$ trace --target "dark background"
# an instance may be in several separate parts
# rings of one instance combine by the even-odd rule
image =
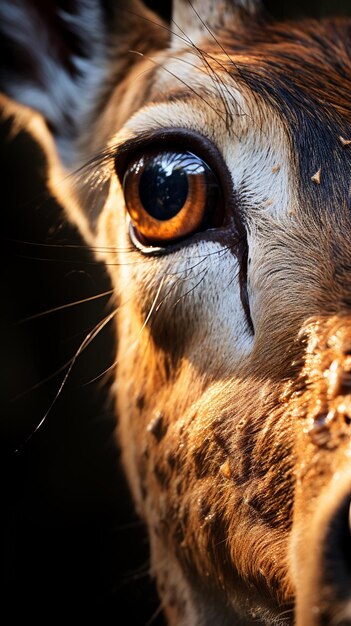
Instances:
[[[3,120],[0,126],[0,165],[3,262],[1,280],[1,388],[2,397],[0,420],[0,517],[1,537],[0,560],[0,623],[16,623],[19,618],[41,620],[50,625],[56,618],[65,619],[78,618],[78,623],[93,619],[101,626],[126,623],[144,626],[151,620],[155,626],[163,624],[158,612],[159,602],[149,575],[149,558],[146,531],[135,513],[119,462],[119,454],[114,441],[115,420],[113,403],[109,390],[111,377],[104,376],[93,383],[88,383],[112,364],[115,352],[113,322],[103,330],[77,360],[58,399],[39,430],[32,434],[52,403],[67,371],[61,369],[73,356],[86,335],[112,310],[109,295],[27,320],[31,316],[108,291],[112,287],[103,266],[97,262],[74,227],[65,221],[63,210],[47,192],[45,155],[26,131],[11,136],[11,119]]]
[[[22,615],[51,623],[58,617],[95,618],[100,625],[129,623],[134,626],[161,625],[162,619],[158,612],[159,603],[148,574],[148,548],[145,530],[135,514],[119,463],[119,455],[113,436],[115,420],[109,391],[110,379],[105,376],[90,384],[90,380],[105,370],[113,362],[115,343],[112,323],[102,332],[77,360],[58,399],[39,430],[31,435],[51,405],[66,372],[60,369],[75,353],[86,335],[112,309],[108,296],[103,297],[28,320],[33,315],[105,292],[111,288],[107,274],[84,244],[77,230],[65,222],[62,208],[46,193],[46,158],[24,130],[14,137],[10,135],[11,119],[0,125],[0,165],[3,254],[1,290],[1,381],[3,397],[0,425],[0,499],[1,545],[0,622],[7,623],[8,610],[13,624]],[[341,12],[347,2],[316,2],[266,2],[275,13],[292,12],[318,14],[323,6]],[[170,3],[158,3],[166,14]]]

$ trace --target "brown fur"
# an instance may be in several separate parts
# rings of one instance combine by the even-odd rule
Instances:
[[[114,89],[110,81],[101,93],[107,94],[102,112],[78,141],[78,162],[100,145],[109,144],[90,164],[109,184],[109,197],[96,223],[88,225],[91,240],[109,249],[105,255],[120,304],[117,323],[119,342],[116,388],[119,444],[135,505],[148,526],[153,570],[168,623],[179,626],[224,626],[254,624],[338,625],[351,611],[343,550],[329,548],[349,535],[347,513],[351,497],[350,446],[350,268],[350,149],[339,137],[350,140],[351,25],[349,20],[305,21],[298,23],[268,23],[260,16],[252,17],[253,3],[240,3],[217,15],[212,2],[202,20],[186,2],[176,6],[181,37],[170,36],[163,26],[155,28],[142,50],[148,54],[125,64]],[[205,142],[216,145],[205,154],[221,173],[227,221],[217,230],[198,233],[166,254],[155,256],[132,249],[125,223],[122,188],[112,168],[122,169],[130,152],[143,149],[156,138],[196,151]],[[114,43],[125,63],[125,43],[132,23],[142,31],[150,18],[149,12],[141,22],[135,15],[119,25],[120,42]],[[336,521],[343,518],[345,531],[339,532]],[[204,27],[206,18],[215,35]],[[195,43],[185,40],[189,31]],[[311,180],[320,169],[320,180]]]

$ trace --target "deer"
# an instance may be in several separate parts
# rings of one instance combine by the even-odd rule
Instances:
[[[170,626],[217,626],[250,625],[341,626],[351,623],[351,233],[350,204],[351,128],[351,20],[346,18],[278,20],[269,16],[259,0],[175,0],[169,24],[138,0],[107,2],[80,0],[56,5],[26,0],[1,0],[0,30],[12,60],[3,61],[1,77],[2,102],[39,138],[49,158],[50,186],[99,258],[106,262],[117,304],[112,316],[118,341],[113,387],[116,409],[116,438],[135,508],[148,529],[151,564],[165,618]]]

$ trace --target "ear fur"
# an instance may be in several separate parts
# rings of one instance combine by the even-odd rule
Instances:
[[[236,26],[239,30],[242,26],[242,24],[261,8],[261,0],[173,0],[173,26],[175,35],[172,40],[172,46],[176,48],[178,44],[177,37],[178,32],[189,37],[193,43],[197,44],[205,34],[208,36],[208,31],[215,31],[230,22],[232,28]]]
[[[130,48],[143,53],[150,47],[155,48],[155,42],[162,40],[157,22],[162,22],[137,0],[105,0],[101,3],[97,0],[58,0],[54,2],[46,0],[2,0],[0,4],[0,90],[16,101],[42,114],[54,136],[59,153],[65,165],[69,166],[77,162],[77,156],[83,136],[87,129],[92,133],[92,126],[109,97],[110,93],[123,78],[133,63],[137,62],[137,56],[129,53]]]

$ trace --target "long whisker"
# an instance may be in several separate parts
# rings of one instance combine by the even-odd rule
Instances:
[[[191,0],[187,0],[193,11],[201,23],[207,31],[218,47],[223,53],[225,55],[229,62],[235,69],[238,74],[246,84],[245,76],[244,78],[242,74],[241,70],[238,66],[233,60],[230,56],[227,51],[214,34],[213,32],[202,18],[193,5]]]
[[[193,11],[201,23],[207,31],[213,40],[228,60],[230,65],[235,69],[235,71],[242,81],[250,90],[251,96],[255,98],[255,94],[250,87],[247,80],[240,67],[233,59],[228,53],[217,37],[215,36],[213,32],[201,17],[193,5],[191,0],[187,0]],[[218,59],[214,59],[218,64],[230,78],[232,81],[233,78],[231,73]],[[234,97],[234,102],[239,106],[242,112],[242,115],[249,115],[242,108]],[[199,49],[201,55],[206,54]],[[261,107],[258,107],[258,112],[261,112]],[[262,132],[262,123],[259,130]],[[259,126],[257,121],[255,125]]]
[[[13,326],[17,326],[29,321],[40,318],[47,315],[54,313],[58,311],[73,307],[75,306],[102,298],[112,294],[115,291],[112,289],[107,291],[106,291],[96,295],[88,297],[72,302],[52,308],[42,312],[29,316],[14,323]]]
[[[17,258],[41,262],[43,261],[48,262],[63,264],[65,263],[77,265],[92,266],[101,266],[102,262],[98,260],[92,261],[73,259],[68,258],[66,259],[61,259],[45,257],[40,257],[21,254],[16,254]],[[104,266],[112,267],[131,266],[137,265],[144,264],[148,262],[152,262],[152,258],[145,257],[144,259],[140,259],[140,255],[138,253],[138,260],[134,261],[118,262],[112,262],[104,261]],[[136,251],[130,251],[133,252],[138,252]]]
[[[41,427],[54,407],[64,388],[68,378],[79,356],[84,350],[95,338],[101,331],[113,318],[116,314],[118,309],[115,309],[100,322],[95,329],[88,334],[80,345],[71,361],[67,371],[49,407],[40,421],[31,433],[19,447],[15,449],[15,453],[20,452],[28,443]]]
[[[182,277],[180,276],[171,286],[170,288],[163,297],[158,304],[155,310],[155,314],[159,311],[161,307],[169,296],[176,288],[180,283],[181,282],[189,279],[191,277]],[[186,271],[188,270],[183,270]]]
[[[228,76],[232,81],[233,78],[227,67],[217,58],[198,47],[173,19],[171,21],[182,34],[181,35],[173,29],[166,25],[129,10],[125,9],[123,10],[166,31],[171,35],[176,37],[194,52],[204,61],[205,57],[215,62]],[[195,13],[206,28],[218,46],[229,60],[231,65],[235,67],[236,71],[242,78],[246,82],[244,77],[240,73],[240,69],[214,35],[203,21],[194,8],[192,7]],[[248,115],[242,108],[240,104],[225,84],[222,83],[229,97],[240,110],[241,108],[241,115]]]
[[[136,340],[129,348],[122,358],[124,358],[138,343],[140,335],[147,324],[153,312],[156,314],[169,296],[176,288],[180,283],[194,278],[193,274],[184,277],[180,276],[172,285],[156,306],[156,303],[164,281],[167,277],[176,275],[177,272],[170,273],[166,272],[163,276],[162,281],[159,288],[152,306],[139,332]],[[84,386],[91,384],[105,375],[120,363],[121,359],[119,359],[97,376],[85,383]],[[209,255],[204,255],[200,261],[189,268],[183,269],[181,273],[190,272],[196,267],[205,261]],[[205,276],[193,288],[189,290],[178,299],[174,306],[184,297],[189,293],[191,293],[201,282]],[[206,274],[209,269],[205,268],[196,275],[202,274],[205,270]]]
[[[187,83],[168,68],[164,67],[163,64],[148,56],[141,52],[133,50],[128,51],[137,55],[145,58],[149,60],[161,69],[166,72],[182,84],[198,98],[214,111],[217,116],[222,120],[225,125],[227,120],[221,114],[216,107],[207,100],[197,91]]]
[[[139,331],[136,339],[131,345],[126,352],[122,357],[116,360],[106,369],[101,373],[95,377],[84,384],[84,386],[92,383],[96,381],[117,367],[121,360],[127,356],[138,344],[142,332],[148,323],[151,316],[156,306],[159,295],[163,286],[166,276],[165,274],[162,278],[155,297],[148,313]]]
[[[160,603],[159,606],[154,612],[150,618],[145,624],[145,626],[152,626],[152,625],[156,618],[160,615],[164,608],[162,603]]]
[[[238,104],[225,83],[221,79],[216,71],[209,62],[208,58],[215,60],[217,65],[221,65],[217,59],[214,59],[195,44],[192,40],[178,24],[172,18],[172,22],[176,27],[184,36],[190,47],[203,64],[206,73],[211,79],[215,89],[217,92],[223,104],[225,112],[225,119],[226,127],[228,131],[231,129],[233,118],[233,114],[229,107],[229,103],[224,93],[223,89],[236,104]]]
[[[233,96],[225,83],[221,79],[218,74],[208,61],[205,54],[193,43],[194,48],[200,53],[195,55],[200,59],[203,65],[203,68],[199,68],[196,64],[188,60],[178,56],[168,56],[169,59],[176,60],[193,68],[209,77],[223,104],[226,118],[226,127],[228,131],[232,130],[231,125],[233,118],[232,112],[229,107],[229,103],[223,90],[232,98]]]
[[[204,268],[198,275],[203,273],[204,274],[198,283],[197,283],[190,289],[179,297],[177,301],[173,304],[173,308],[174,307],[184,298],[196,289],[202,282],[205,278],[208,272],[208,268]]]
[[[20,240],[12,238],[6,238],[9,242],[22,245],[26,245],[36,247],[54,248],[63,249],[73,249],[93,251],[106,253],[107,252],[115,253],[120,252],[136,252],[134,246],[130,245],[129,247],[119,248],[115,246],[93,246],[90,244],[66,244],[68,243],[61,244],[45,242],[30,241],[24,240]]]
[[[17,401],[39,388],[47,382],[55,378],[62,372],[66,370],[70,365],[72,361],[73,357],[72,357],[52,373],[47,376],[43,378],[38,382],[23,391],[12,397],[11,402],[15,402]]]
[[[69,360],[52,373],[29,388],[21,392],[12,398],[12,403],[20,399],[24,396],[38,388],[50,380],[58,376],[61,372],[65,370],[71,365],[72,361],[75,357],[71,357]],[[98,325],[94,325],[93,329],[89,331],[84,341],[86,341],[94,331],[94,329],[98,328],[99,324],[104,323],[108,316],[99,321]],[[120,304],[111,314],[112,318],[121,308]],[[94,339],[96,335],[84,346],[84,348],[88,346],[93,339]],[[130,302],[131,297],[124,302],[124,306]]]

